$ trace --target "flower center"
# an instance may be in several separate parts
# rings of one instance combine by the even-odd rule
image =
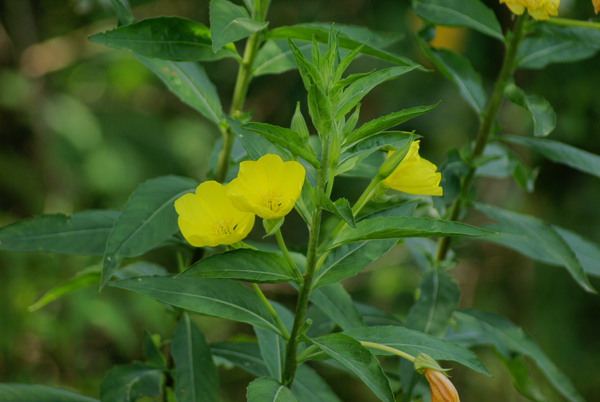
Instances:
[[[225,219],[218,223],[213,223],[213,228],[216,236],[222,236],[231,235],[235,233],[235,229],[236,225],[233,225],[233,219],[231,218],[229,219]]]
[[[283,198],[278,195],[276,191],[272,190],[267,193],[269,194],[264,196],[264,206],[268,209],[274,212],[278,212],[278,211],[281,206],[283,202]]]

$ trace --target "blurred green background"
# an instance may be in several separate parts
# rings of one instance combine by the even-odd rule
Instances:
[[[169,173],[204,180],[209,169],[208,161],[219,135],[215,127],[168,92],[159,80],[128,53],[89,43],[87,36],[116,26],[108,0],[0,0],[0,227],[41,213],[71,213],[87,209],[122,209],[129,196],[142,181]],[[101,258],[68,256],[45,253],[4,253],[0,251],[0,382],[34,383],[65,387],[97,397],[99,383],[112,366],[143,359],[141,344],[145,329],[169,339],[175,321],[159,302],[109,287],[100,294],[95,286],[78,291],[31,314],[26,308],[46,292],[84,268],[98,263]],[[461,263],[450,272],[459,282],[463,293],[461,306],[500,313],[531,333],[558,367],[565,371],[588,401],[600,401],[600,299],[581,290],[565,270],[532,262],[514,252],[491,244],[465,242],[456,250]],[[478,200],[529,214],[575,231],[600,244],[600,180],[517,149],[530,166],[542,166],[534,194],[525,194],[512,180],[484,179],[478,183]],[[435,110],[400,127],[422,134],[421,155],[440,166],[449,147],[460,147],[475,137],[477,118],[453,86],[437,73],[416,72],[375,89],[362,103],[362,122],[405,108],[442,102]],[[518,72],[515,79],[527,92],[544,96],[558,112],[558,126],[550,137],[600,155],[600,56],[581,62]],[[391,50],[427,65],[411,36],[421,26],[406,0],[274,0],[268,16],[271,27],[314,21],[361,25],[376,30],[406,33],[406,38]],[[422,273],[404,249],[399,248],[344,285],[357,300],[376,306],[401,318],[407,315]],[[254,109],[254,119],[288,127],[297,101],[306,107],[303,85],[295,70],[283,74],[259,77],[251,85],[246,107]],[[525,401],[511,386],[508,374],[489,348],[476,350],[495,377],[487,378],[456,366],[452,377],[464,401]],[[470,30],[440,29],[434,45],[451,48],[470,58],[489,91],[501,64],[501,44]],[[137,19],[161,15],[178,15],[208,24],[208,0],[131,1]],[[232,59],[205,64],[227,111],[237,67]],[[195,316],[196,321],[210,341],[226,340],[241,332],[252,336],[251,328],[222,320]],[[220,370],[224,401],[245,401],[245,387],[252,378],[238,369]],[[337,372],[322,373],[337,393],[348,401],[372,401],[375,397],[362,385],[350,383]],[[526,112],[506,103],[498,116],[506,132],[531,136],[532,124]],[[590,1],[561,1],[561,17],[586,19],[592,16]],[[283,228],[284,235],[295,247],[302,247],[305,233],[294,229],[301,221],[292,216]],[[361,183],[346,178],[337,182],[334,196],[357,197]],[[285,285],[266,286],[267,296],[290,305],[295,293]],[[174,271],[176,262],[170,250],[158,250],[145,257]],[[361,57],[350,67],[353,73],[387,66],[381,62]],[[503,26],[510,26],[510,12],[495,1],[485,1],[497,14]],[[533,366],[529,365],[549,400],[562,400]],[[480,223],[481,216],[471,215],[469,222]],[[600,280],[591,277],[592,284],[600,290]]]

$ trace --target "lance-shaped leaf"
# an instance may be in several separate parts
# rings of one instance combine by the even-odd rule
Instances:
[[[247,396],[248,402],[298,402],[296,398],[293,395],[291,390],[273,378],[263,377],[253,381],[248,387],[247,392]]]
[[[521,328],[516,326],[506,319],[498,315],[470,310],[461,310],[454,313],[456,325],[448,328],[447,339],[467,347],[482,345],[492,345],[505,359],[513,359],[516,354],[525,356],[531,359],[552,384],[571,402],[584,402],[584,398],[580,395],[567,376],[558,369],[543,352],[535,341]]]
[[[363,326],[364,324],[361,317],[348,292],[339,283],[335,283],[313,290],[310,294],[310,300],[315,305],[334,321],[338,325],[343,329],[348,329]]]
[[[398,326],[374,326],[372,327],[366,327],[356,328],[344,331],[343,333],[359,341],[376,343],[396,349],[409,354],[415,357],[420,353],[427,354],[436,360],[455,361],[475,371],[491,376],[485,366],[475,354],[468,349],[453,342],[428,335],[421,332]],[[370,349],[375,355],[392,355],[392,353],[376,349]]]
[[[528,110],[533,120],[534,130],[534,135],[537,137],[541,137],[546,136],[552,132],[556,125],[556,114],[548,101],[541,97],[534,95],[526,95],[523,90],[517,87],[514,83],[510,83],[506,87],[504,92],[507,98],[510,102]]]
[[[489,231],[461,223],[427,218],[397,217],[386,218],[382,217],[363,220],[357,223],[357,228],[355,229],[348,227],[343,228],[334,239],[328,250],[342,245],[367,240],[390,239],[395,239],[407,237],[433,237],[456,236],[480,236],[494,233]]]
[[[176,62],[149,58],[139,55],[134,56],[151,70],[165,83],[167,87],[185,103],[199,112],[205,117],[214,123],[219,124],[222,117],[221,104],[215,87],[208,77],[203,67],[197,63],[191,62]]]
[[[345,143],[352,143],[381,132],[427,112],[436,107],[439,103],[434,105],[418,107],[406,109],[375,119],[364,124],[359,128],[353,131],[345,141]]]
[[[249,36],[265,28],[269,24],[266,22],[259,22],[252,20],[248,12],[244,7],[236,5],[227,0],[212,0],[210,3],[210,19],[212,42],[213,50],[216,52],[224,46],[231,42],[234,42]]]
[[[164,370],[168,370],[166,364],[166,360],[160,349],[161,346],[160,335],[152,335],[146,329],[143,344],[144,357],[145,356],[147,363],[157,368]]]
[[[388,380],[377,360],[373,354],[356,340],[349,336],[341,333],[336,333],[310,340],[324,352],[336,360],[359,377],[378,397],[381,401],[394,402],[394,396]]]
[[[512,383],[516,390],[528,399],[535,402],[552,402],[544,396],[537,385],[533,380],[529,373],[526,365],[521,355],[511,359],[506,359],[500,355],[498,356],[509,372],[512,378]]]
[[[255,327],[254,329],[259,343],[261,355],[269,371],[271,377],[282,382],[284,364],[285,360],[286,344],[284,338],[272,332]],[[283,323],[289,333],[293,328],[294,315],[284,307],[276,302],[270,301],[270,303]]]
[[[352,210],[347,199],[341,198],[333,202],[329,199],[321,189],[314,187],[311,193],[313,199],[312,200],[314,205],[318,205],[322,208],[328,211],[333,213],[352,227],[356,227]]]
[[[183,272],[177,277],[193,277],[208,278],[235,279],[255,283],[274,283],[294,281],[298,281],[298,278],[294,276],[287,260],[278,254],[269,252],[247,249],[239,249],[221,254],[217,254],[200,260]]]
[[[418,66],[411,66],[394,67],[370,73],[365,76],[360,78],[347,87],[341,95],[335,117],[339,119],[348,113],[352,108],[356,106],[361,99],[365,96],[376,86],[388,80],[396,78],[399,76],[415,69]]]
[[[501,136],[502,139],[512,143],[528,147],[541,154],[546,158],[556,163],[564,164],[573,168],[600,178],[600,156],[588,152],[561,142],[543,139],[512,136]]]
[[[101,286],[104,286],[118,268],[123,257],[137,256],[159,245],[165,240],[178,231],[177,214],[174,207],[175,200],[185,194],[193,191],[197,184],[194,180],[175,176],[167,176],[149,180],[141,185],[131,196],[123,211],[115,223],[106,243],[106,248],[103,260],[103,266]]]
[[[128,0],[110,0],[117,14],[118,18],[119,26],[126,25],[135,22],[135,20],[132,15],[130,10],[131,8],[129,4]]]
[[[100,386],[100,400],[114,402],[134,402],[143,396],[156,397],[160,392],[162,381],[163,371],[147,364],[139,362],[135,362],[129,365],[119,365],[109,371]]]
[[[88,37],[92,42],[123,50],[129,50],[146,57],[177,61],[208,61],[217,60],[227,57],[240,58],[234,45],[230,44],[215,53],[212,48],[212,42],[209,28],[203,24],[187,19],[176,17],[159,17],[147,19]]]
[[[292,159],[288,152],[278,145],[270,141],[266,138],[252,131],[242,128],[242,124],[226,115],[224,117],[238,138],[252,160],[257,160],[261,157],[267,154],[275,154],[281,157],[284,162],[292,160]]]
[[[362,27],[347,26],[335,24],[333,29],[336,31],[341,29],[341,33],[337,36],[340,48],[353,50],[362,45],[361,53],[400,65],[407,66],[418,66],[417,64],[406,58],[382,50],[380,49],[394,43],[401,39],[402,35],[392,33],[390,34],[371,31]],[[285,26],[276,28],[268,31],[266,35],[266,39],[287,39],[307,41],[310,42],[314,36],[317,42],[326,44],[328,41],[331,24],[323,23],[309,23],[290,26]]]
[[[566,268],[579,285],[589,292],[595,292],[594,288],[590,284],[581,264],[568,244],[552,226],[534,218],[488,205],[476,203],[476,208],[498,222],[502,226],[498,228],[501,236],[497,239],[492,236],[483,240],[497,241],[503,245],[502,238],[504,234],[523,237],[525,241],[524,245],[533,245],[538,249],[538,253],[543,253],[548,254],[548,257],[558,262]]]
[[[0,384],[0,400],[8,402],[16,401],[39,402],[57,401],[64,402],[100,402],[96,399],[76,393],[65,389],[51,387],[39,385],[27,384],[5,383]]]
[[[211,351],[203,335],[191,320],[188,312],[183,314],[173,334],[171,342],[171,352],[175,365],[175,392],[178,402],[194,402],[198,401],[219,402],[219,380],[218,373],[213,361]]]
[[[214,316],[247,323],[278,333],[280,332],[268,310],[253,291],[238,282],[220,279],[188,278],[178,278],[153,276],[127,279],[109,283],[112,286],[129,290],[145,295],[165,303],[203,314]]]
[[[308,87],[308,103],[309,111],[312,121],[320,136],[326,136],[330,135],[334,123],[335,123],[333,115],[332,103],[328,96],[316,84]]]
[[[112,210],[91,210],[76,213],[71,215],[57,214],[43,215],[27,220],[17,222],[0,228],[0,250],[15,251],[48,251],[67,254],[103,255],[108,237],[120,213]]]
[[[478,114],[482,114],[487,100],[487,96],[482,84],[482,80],[480,75],[473,67],[468,59],[453,51],[446,49],[435,49],[427,45],[420,35],[416,35],[416,39],[423,53],[439,72],[458,86],[460,94],[467,102]]]
[[[413,11],[420,17],[437,25],[448,26],[465,26],[502,41],[503,37],[500,25],[493,11],[479,0],[413,0]]]
[[[308,150],[308,144],[305,144],[300,138],[298,134],[288,129],[281,127],[264,123],[249,123],[242,126],[243,129],[249,130],[261,135],[268,139],[270,141],[280,146],[289,150],[294,154],[304,159],[316,168],[320,165],[313,152]]]
[[[354,303],[362,317],[365,324],[367,326],[396,325],[394,326],[402,325],[402,322],[397,318],[391,314],[384,311],[374,306],[357,302]]]
[[[258,76],[268,74],[275,74],[294,69],[297,67],[294,55],[288,41],[283,39],[267,40],[258,52],[253,65],[253,76]],[[312,42],[294,42],[298,51],[306,58],[310,56],[312,46]],[[320,45],[323,52],[327,49],[326,45]]]

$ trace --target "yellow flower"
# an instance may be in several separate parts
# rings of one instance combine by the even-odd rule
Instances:
[[[301,164],[295,161],[285,162],[277,155],[267,153],[257,161],[249,161],[241,162],[237,178],[231,181],[228,186],[228,194],[234,206],[241,211],[254,213],[264,219],[276,219],[284,216],[290,212],[300,195],[305,177],[305,170]]]
[[[548,19],[550,15],[557,16],[560,0],[500,0],[500,3],[505,3],[514,14],[522,15],[526,7],[532,17],[537,20],[544,19]],[[598,0],[592,0],[593,2]]]
[[[597,15],[600,11],[600,0],[592,0],[592,3],[594,7],[595,12]]]
[[[237,242],[246,237],[253,227],[255,218],[254,214],[237,210],[227,196],[227,188],[215,181],[207,181],[198,186],[195,194],[186,194],[175,201],[175,208],[179,216],[178,223],[180,230],[189,243],[196,247],[224,245],[229,245]]]
[[[441,178],[441,173],[436,173],[437,167],[432,163],[420,157],[418,153],[420,141],[414,141],[405,157],[396,168],[383,182],[387,187],[410,194],[419,195],[430,195],[441,196],[444,192],[439,185]],[[394,151],[388,152],[388,158],[392,155]]]
[[[430,369],[425,369],[424,374],[430,385],[431,395],[431,402],[460,402],[458,394],[452,383],[442,372]]]

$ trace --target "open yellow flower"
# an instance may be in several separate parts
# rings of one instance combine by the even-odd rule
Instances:
[[[387,187],[410,194],[419,195],[430,195],[441,196],[443,191],[439,184],[441,180],[441,173],[436,173],[437,167],[432,163],[420,157],[418,153],[420,141],[414,141],[405,157],[396,168],[383,182]],[[391,150],[388,154],[388,158],[395,152]]]
[[[431,402],[460,402],[458,394],[451,381],[442,372],[430,369],[425,369],[424,374],[430,385],[431,397]]]
[[[266,154],[257,161],[247,161],[241,162],[237,178],[231,181],[227,187],[229,196],[235,207],[244,212],[252,212],[264,219],[276,219],[284,216],[290,212],[300,195],[305,178],[305,170],[300,163],[294,161],[284,162],[278,155]]]
[[[500,0],[500,3],[505,3],[514,14],[522,15],[526,7],[529,13],[535,20],[548,19],[551,15],[555,16],[558,15],[558,8],[561,0]]]
[[[189,243],[196,247],[224,245],[229,245],[244,239],[252,229],[255,218],[254,214],[237,210],[228,197],[226,188],[216,181],[207,181],[198,186],[195,194],[187,193],[175,201],[175,208],[179,216],[178,225],[183,235]]]

